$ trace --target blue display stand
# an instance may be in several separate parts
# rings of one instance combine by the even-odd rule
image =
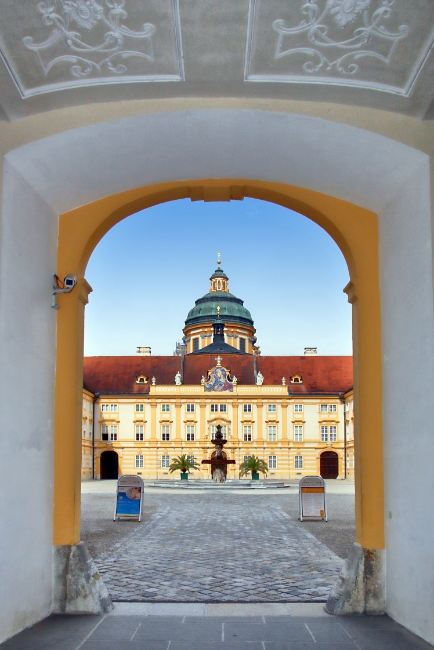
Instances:
[[[116,500],[114,515],[113,520],[137,518],[141,522],[143,490],[143,480],[138,475],[124,475],[119,478],[117,483]]]

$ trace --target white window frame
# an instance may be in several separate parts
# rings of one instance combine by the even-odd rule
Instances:
[[[226,414],[227,410],[227,405],[225,404],[220,404],[220,412],[225,412]]]
[[[104,441],[108,441],[109,439],[109,432],[108,425],[101,425],[101,440]],[[103,438],[103,435],[108,437],[104,438]]]
[[[187,425],[186,428],[186,440],[189,441],[194,441],[195,437],[195,429],[194,425]]]
[[[187,404],[186,405],[186,412],[194,412],[195,410],[195,404],[193,403],[189,403]]]
[[[216,433],[217,429],[217,425],[211,425],[211,435],[213,435]],[[221,431],[223,435],[226,435],[227,431],[227,429],[226,425],[222,425],[221,427]]]
[[[328,412],[328,405],[326,404],[320,404],[320,412]]]
[[[108,412],[109,410],[109,404],[101,404],[101,412]]]
[[[165,454],[164,453],[161,457],[161,467],[164,468],[169,468],[170,466],[170,456]]]
[[[329,432],[328,425],[321,425],[321,442],[328,442],[328,434]]]
[[[252,441],[252,426],[250,425],[244,425],[243,428],[243,438],[245,442],[249,442]]]
[[[303,440],[303,426],[301,425],[294,425],[294,442],[302,442]]]
[[[170,441],[170,425],[162,425],[161,430],[161,437],[162,441]]]
[[[268,404],[268,412],[277,412],[277,405],[275,404]]]
[[[110,404],[110,412],[118,412],[118,405],[116,404]]]
[[[329,432],[329,438],[330,442],[336,442],[337,440],[337,426],[335,425],[330,425]]]
[[[138,412],[144,412],[144,404],[138,404],[136,403],[135,407],[135,411]]]
[[[166,413],[170,412],[170,404],[169,404],[166,403],[161,405],[161,411]]]
[[[243,412],[247,413],[251,413],[252,411],[252,404],[244,404],[243,407]]]
[[[294,412],[303,412],[303,405],[301,404],[294,404]]]
[[[303,456],[301,455],[295,455],[294,458],[294,468],[297,469],[303,469]]]
[[[219,408],[219,404],[211,404],[210,407],[211,412],[213,413],[218,412]]]
[[[277,456],[275,455],[269,455],[268,458],[268,468],[271,469],[276,469],[277,467]]]
[[[330,404],[329,407],[329,412],[333,412],[333,413],[337,412],[337,405],[335,404]]]
[[[138,441],[143,441],[144,439],[144,425],[135,425],[135,440]]]
[[[110,441],[117,441],[118,439],[118,426],[116,425],[110,425]]]
[[[277,426],[275,425],[268,425],[268,431],[267,429],[268,435],[268,440],[269,442],[273,442],[277,441]]]
[[[144,455],[142,454],[136,454],[135,457],[135,468],[138,469],[143,469],[144,467]]]

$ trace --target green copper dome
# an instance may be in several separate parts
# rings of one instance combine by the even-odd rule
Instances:
[[[185,327],[202,323],[214,322],[217,318],[217,307],[220,306],[220,318],[225,323],[236,323],[253,327],[254,325],[250,312],[243,306],[243,301],[232,294],[224,291],[213,291],[208,293],[196,301],[194,307],[189,312],[185,323]]]

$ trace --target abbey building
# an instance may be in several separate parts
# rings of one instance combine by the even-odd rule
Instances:
[[[354,477],[354,454],[353,379],[352,356],[317,356],[315,348],[307,349],[302,356],[261,356],[253,320],[242,300],[229,292],[229,280],[219,263],[211,277],[209,291],[195,302],[185,321],[183,342],[173,356],[151,356],[149,348],[139,348],[136,357],[88,357],[84,359],[82,479],[117,478],[118,474],[138,473],[144,479],[179,479],[178,474],[169,474],[169,466],[173,458],[182,454],[192,455],[198,463],[209,458],[214,447],[211,442],[218,424],[228,441],[224,451],[236,463],[228,466],[228,478],[238,478],[238,467],[248,455],[258,456],[267,462],[269,478],[280,479],[299,478],[305,475],[320,474],[326,478]],[[202,469],[193,473],[192,478],[210,478],[210,465],[201,465]]]

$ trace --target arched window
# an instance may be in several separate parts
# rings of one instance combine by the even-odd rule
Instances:
[[[219,280],[217,284],[218,285],[218,289],[222,288],[221,287],[221,283]]]

